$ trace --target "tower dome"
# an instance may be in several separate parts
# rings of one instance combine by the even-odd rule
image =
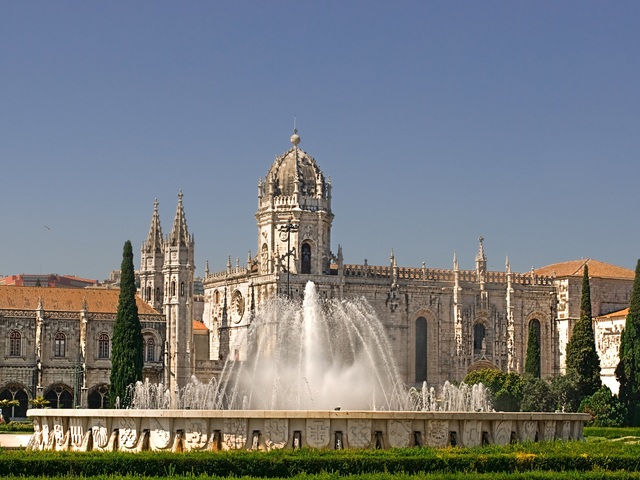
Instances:
[[[312,157],[303,150],[298,148],[300,138],[295,130],[291,138],[291,142],[294,146],[282,155],[276,158],[267,175],[266,184],[271,187],[273,196],[290,196],[297,192],[306,197],[324,198],[325,192],[325,184],[324,175]]]

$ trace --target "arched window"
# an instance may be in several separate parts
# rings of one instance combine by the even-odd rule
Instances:
[[[146,343],[145,348],[145,361],[150,362],[156,361],[155,360],[155,343],[153,338],[148,338],[145,343]]]
[[[220,301],[220,293],[217,289],[214,293],[214,303],[218,304]]]
[[[181,282],[180,285],[180,296],[183,297],[184,297],[185,293],[185,286],[184,282]]]
[[[108,359],[110,356],[110,342],[109,335],[105,333],[101,333],[98,337],[98,358],[103,359]]]
[[[146,293],[146,299],[147,301],[151,301],[152,300],[151,295],[151,287],[149,286],[147,286]]]
[[[540,349],[542,341],[541,332],[541,325],[539,320],[537,319],[532,319],[529,325],[534,328],[537,336],[537,345]]]
[[[11,331],[9,336],[10,340],[9,355],[13,357],[17,357],[21,356],[21,332],[13,330],[15,331]]]
[[[176,285],[175,281],[172,281],[171,284],[171,296],[174,297],[175,297],[176,293]]]
[[[56,332],[54,339],[54,357],[65,357],[66,347],[66,338],[65,334],[61,332]]]
[[[161,298],[160,294],[160,290],[159,287],[156,287],[155,293],[155,297],[154,299],[155,301],[159,301]]]
[[[108,393],[109,391],[109,386],[105,384],[102,384],[97,386],[89,393],[88,398],[88,408],[93,409],[106,408],[108,407],[109,399]],[[106,438],[104,443],[106,444]]]
[[[311,274],[311,246],[307,243],[303,243],[301,251],[301,273],[306,274]]]
[[[427,381],[427,320],[423,317],[419,317],[415,323],[415,382],[419,383]]]
[[[485,334],[485,328],[483,324],[477,323],[474,327],[474,354],[484,353],[486,347]]]
[[[51,388],[43,397],[50,402],[49,405],[52,408],[72,408],[73,404],[73,396],[72,392],[68,386],[59,384]]]

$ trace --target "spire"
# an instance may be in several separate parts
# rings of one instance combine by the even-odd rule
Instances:
[[[483,245],[484,238],[481,235],[479,238],[479,247],[478,252],[476,256],[476,262],[478,262],[482,261],[486,262],[486,258]]]
[[[476,267],[477,279],[480,284],[482,290],[484,289],[484,285],[486,273],[486,256],[484,250],[483,243],[484,239],[481,235],[479,238],[479,247],[478,252],[476,256]]]
[[[154,209],[153,213],[149,232],[146,246],[148,252],[162,252],[163,238],[159,215],[158,208],[159,204],[157,198],[154,201]]]
[[[507,273],[511,273],[511,271],[509,259],[508,254],[506,257],[506,265],[505,263],[506,271]]]
[[[187,227],[186,219],[183,207],[183,194],[181,189],[178,195],[178,204],[175,217],[172,231],[170,235],[170,241],[172,245],[182,245],[186,246],[190,244],[190,239]]]
[[[453,261],[453,267],[455,271],[459,270],[458,260],[457,259],[457,255],[455,251],[454,250]]]

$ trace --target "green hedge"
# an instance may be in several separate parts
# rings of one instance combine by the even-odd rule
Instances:
[[[25,433],[33,433],[34,431],[33,422],[17,422],[11,421],[11,422],[0,424],[0,432],[9,432],[16,433],[16,432],[20,433],[24,432]]]
[[[0,454],[0,472],[5,476],[90,476],[124,474],[155,477],[170,477],[176,475],[244,476],[270,478],[287,478],[303,473],[311,475],[331,472],[341,475],[359,475],[369,473],[387,473],[400,474],[475,472],[484,473],[549,471],[556,472],[622,471],[631,472],[640,471],[640,446],[611,442],[592,444],[581,442],[540,442],[542,443],[471,449],[403,449],[383,451],[324,451],[312,450],[261,452],[195,452],[180,454],[146,452],[141,454],[88,452],[84,453],[7,451]]]
[[[361,474],[349,476],[348,480],[478,480],[605,480],[640,479],[640,473],[636,472],[524,472],[483,474],[472,472],[467,473],[429,474],[412,475],[408,474],[396,474],[385,472],[369,474]],[[272,480],[339,480],[346,478],[334,473],[325,472],[315,475],[300,474],[293,477],[280,477]],[[228,480],[228,477],[210,476],[188,476],[156,477],[157,480],[175,480],[176,478],[188,480]],[[102,475],[93,477],[87,477],[83,480],[140,480],[140,476],[110,475]],[[42,477],[2,477],[7,480],[43,480]],[[237,477],[237,480],[251,480],[257,477]],[[57,478],[62,479],[71,479],[71,475]]]

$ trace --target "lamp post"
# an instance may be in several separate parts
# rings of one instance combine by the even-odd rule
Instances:
[[[285,255],[287,259],[287,298],[291,298],[290,289],[290,259],[293,254],[296,250],[290,248],[290,241],[291,233],[299,231],[299,225],[292,223],[293,218],[290,216],[287,221],[287,223],[278,227],[278,229],[280,232],[280,237],[282,241],[286,240],[287,244],[287,252],[280,258],[284,259]]]

